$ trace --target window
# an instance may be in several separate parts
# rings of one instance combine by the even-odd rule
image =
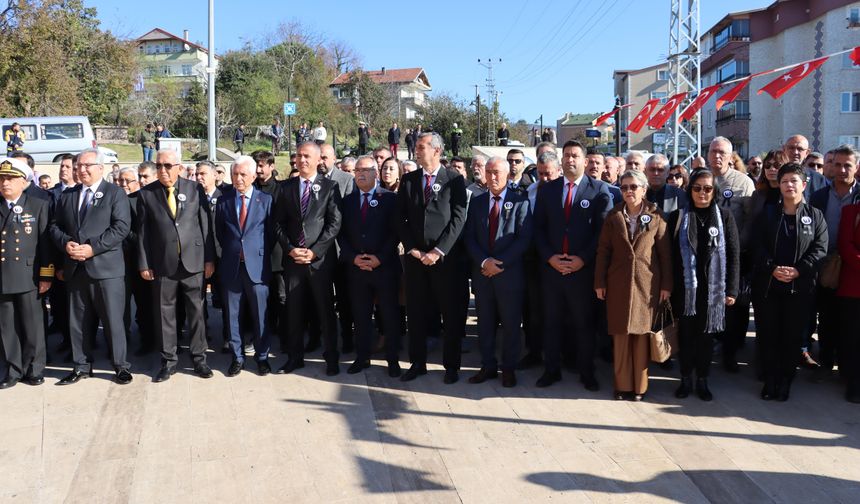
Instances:
[[[860,8],[854,7],[849,8],[848,19],[848,27],[856,27],[860,26]]]
[[[30,125],[20,124],[21,131],[23,131],[27,140],[32,140],[36,139],[36,129],[35,125]],[[7,130],[11,129],[11,124],[2,127],[2,136],[5,140],[5,135]]]
[[[144,44],[140,44],[138,47],[139,52],[140,54],[144,54],[145,50]]]
[[[727,26],[718,32],[714,35],[714,45],[712,49],[713,53],[717,51],[723,47],[728,43],[731,31],[731,26]]]
[[[152,44],[146,44],[146,53],[150,55],[155,53],[155,46]]]
[[[41,126],[41,133],[43,138],[48,140],[55,139],[74,139],[83,138],[83,124],[79,123],[61,123],[59,124],[46,124]]]
[[[714,39],[713,46],[710,51],[712,53],[716,52],[728,44],[731,40],[737,40],[744,41],[749,39],[750,35],[750,24],[749,19],[735,19],[728,25],[715,34],[713,38]]]
[[[719,67],[717,71],[717,82],[724,82],[732,79],[749,75],[749,62],[741,60],[730,60]]]
[[[860,92],[843,92],[841,95],[841,112],[846,113],[853,113],[860,112]]]
[[[161,75],[166,76],[170,76],[171,74],[171,67],[168,65],[164,65],[160,67],[161,72],[160,70]]]
[[[843,135],[839,136],[839,140],[838,144],[843,145],[841,144],[845,144],[852,145],[856,149],[860,149],[860,135]],[[5,133],[5,127],[4,130]]]
[[[182,75],[184,76],[188,76],[192,75],[192,65],[188,64],[183,64],[182,67]]]
[[[860,65],[855,65],[853,61],[850,56],[850,52],[842,53],[842,69],[860,69]]]
[[[667,70],[658,70],[657,73],[657,80],[662,81],[668,81],[669,79],[669,74]]]
[[[663,91],[654,91],[650,93],[650,99],[660,99],[660,104],[665,104],[667,100],[667,92]]]

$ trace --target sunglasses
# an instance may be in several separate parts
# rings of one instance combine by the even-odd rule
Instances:
[[[709,194],[713,192],[714,187],[708,185],[704,186],[696,184],[691,186],[692,191],[696,193],[700,192],[704,192],[705,194]]]
[[[680,173],[672,173],[674,174],[669,174],[667,178],[672,179],[682,179],[683,177],[684,176]]]
[[[807,167],[814,168],[823,168],[824,164],[822,163],[809,163],[808,162]]]
[[[619,188],[622,192],[633,191],[634,191],[640,187],[638,184],[626,184],[619,186]]]

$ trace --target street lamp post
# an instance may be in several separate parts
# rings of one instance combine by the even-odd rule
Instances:
[[[217,161],[216,152],[216,144],[217,140],[216,127],[215,92],[215,74],[216,68],[214,34],[214,0],[209,0],[209,20],[208,32],[209,36],[208,45],[208,66],[206,70],[208,82],[208,159],[213,162]]]

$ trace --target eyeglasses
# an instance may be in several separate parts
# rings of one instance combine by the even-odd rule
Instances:
[[[766,169],[779,169],[780,167],[780,165],[778,163],[770,162],[764,165],[765,170]]]
[[[88,169],[93,166],[100,166],[103,164],[101,163],[77,163],[77,167],[79,168]]]
[[[696,184],[691,186],[692,191],[697,193],[700,192],[704,192],[705,194],[709,194],[713,192],[714,187],[709,185],[704,186]]]
[[[624,184],[619,187],[619,188],[622,192],[633,191],[637,190],[640,186],[637,184]]]
[[[521,159],[507,159],[507,161],[511,164],[521,164],[525,161]]]
[[[181,166],[181,163],[176,163],[172,164],[166,163],[157,163],[154,165],[156,170],[169,170],[177,166]]]
[[[672,173],[668,175],[667,178],[672,179],[681,179],[683,178],[683,174],[679,173]]]
[[[374,172],[377,170],[374,168],[358,168],[353,171],[356,173],[369,173]]]

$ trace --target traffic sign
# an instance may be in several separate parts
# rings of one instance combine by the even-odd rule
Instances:
[[[601,134],[600,130],[594,129],[586,129],[585,132],[585,136],[588,138],[600,138]]]
[[[296,103],[292,102],[285,102],[283,107],[284,115],[289,116],[291,116],[296,114]]]

